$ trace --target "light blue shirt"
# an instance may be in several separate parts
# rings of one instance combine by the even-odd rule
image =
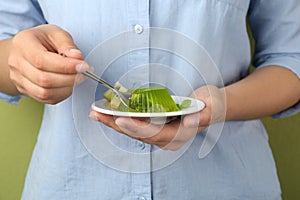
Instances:
[[[30,0],[4,1],[0,2],[0,39],[9,38],[21,30],[45,23],[56,24],[69,32],[88,61],[105,60],[106,56],[96,55],[97,49],[92,51],[98,44],[107,45],[107,52],[114,53],[109,47],[122,34],[129,37],[124,42],[126,48],[134,50],[114,60],[109,67],[103,69],[100,65],[94,66],[96,71],[112,83],[122,78],[127,71],[137,70],[124,78],[130,86],[144,84],[149,81],[165,85],[172,89],[174,93],[187,96],[194,89],[206,83],[214,84],[218,86],[227,85],[240,80],[248,74],[248,67],[251,61],[251,54],[246,25],[246,17],[249,13],[249,23],[257,43],[253,63],[257,67],[272,65],[278,65],[288,68],[300,78],[300,4],[298,0],[253,0],[162,0],[111,0],[107,1],[51,0]],[[88,107],[81,110],[77,99],[87,99],[84,95],[86,81],[82,86],[75,86],[74,93],[70,98],[56,105],[45,105],[43,121],[28,172],[22,198],[26,200],[82,200],[110,199],[117,200],[151,199],[158,200],[176,199],[197,200],[201,199],[244,200],[268,200],[281,199],[281,192],[274,161],[268,142],[268,137],[260,120],[225,122],[217,143],[205,157],[199,159],[199,151],[208,130],[199,133],[176,159],[165,165],[159,166],[176,153],[166,151],[158,156],[149,152],[162,151],[155,147],[124,136],[88,119]],[[170,41],[166,43],[167,48],[178,51],[194,44],[202,47],[216,66],[218,74],[214,76],[213,72],[205,71],[198,73],[189,61],[195,59],[189,49],[179,53],[187,56],[182,58],[160,48],[169,39],[163,34],[171,30],[175,31],[173,36],[187,42]],[[116,148],[103,153],[101,147],[107,145],[96,140],[99,134],[85,126],[90,125],[102,130]],[[300,103],[277,115],[284,116],[298,112],[300,108]],[[1,99],[15,104],[19,97],[13,97],[0,93]],[[149,27],[163,28],[154,41]],[[178,77],[187,82],[191,90],[179,84]],[[136,50],[136,44],[140,47],[153,45],[158,48],[152,49],[145,48]],[[121,149],[129,153],[124,157],[115,149]],[[103,88],[99,87],[95,96],[99,98]],[[85,102],[88,106],[95,100],[90,98],[90,102]],[[146,63],[157,63],[152,68]],[[136,158],[143,154],[142,160]],[[155,45],[158,40],[160,45]]]

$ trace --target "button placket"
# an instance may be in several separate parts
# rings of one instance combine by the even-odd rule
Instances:
[[[130,31],[130,36],[127,41],[129,45],[130,51],[128,54],[128,69],[138,73],[130,73],[129,78],[132,78],[131,82],[132,81],[139,86],[143,85],[149,82],[149,70],[148,66],[149,60],[149,43],[150,43],[148,27],[150,26],[149,17],[149,0],[132,0],[128,2],[128,27]],[[151,184],[151,145],[146,144],[140,141],[135,141],[133,144],[133,151],[138,154],[133,157],[143,162],[139,163],[141,171],[144,173],[131,173],[132,186],[131,184],[132,190],[133,198],[142,200],[151,199],[151,191],[152,193]]]

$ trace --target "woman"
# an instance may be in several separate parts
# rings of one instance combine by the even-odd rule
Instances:
[[[24,0],[20,2],[6,1],[0,2],[1,50],[1,99],[15,104],[22,94],[46,103],[43,121],[28,173],[22,199],[282,199],[274,162],[265,131],[258,118],[269,115],[277,114],[284,116],[299,111],[300,87],[299,77],[300,73],[300,31],[299,16],[300,4],[295,0],[289,0],[283,4],[279,0],[241,1],[227,0],[153,1],[90,1],[84,3],[76,0],[69,1]],[[89,69],[83,62],[83,58],[90,64],[94,49],[104,44],[112,44],[119,36],[127,38],[108,51],[114,52],[124,44],[130,51],[125,55],[121,54],[111,66],[104,69],[102,65],[93,66],[95,70],[108,80],[116,81],[129,71],[135,71],[125,78],[132,85],[142,85],[149,81],[159,83],[171,88],[177,95],[192,95],[206,103],[205,109],[195,114],[188,115],[163,126],[159,126],[135,119],[121,117],[117,118],[93,111],[90,112],[90,117],[103,123],[101,129],[116,147],[130,153],[124,160],[112,149],[99,156],[99,152],[92,149],[100,143],[93,143],[88,130],[84,133],[76,116],[74,123],[72,112],[73,87],[78,72]],[[185,50],[183,54],[192,58],[198,55],[188,49],[194,44],[202,47],[212,61],[211,68],[201,71],[205,66],[194,66],[173,54],[159,49],[165,42],[174,46],[171,50]],[[248,67],[250,63],[250,47],[246,27],[247,16],[256,44],[253,63],[257,70],[248,76]],[[203,155],[199,155],[199,150],[210,135],[216,136]],[[168,163],[161,165],[172,153],[162,153],[158,159],[155,152],[170,152],[166,150],[181,153]],[[148,63],[157,63],[172,72],[162,77],[158,72],[162,67],[152,66]],[[175,77],[181,77],[186,82],[184,87],[177,84]],[[169,31],[171,40],[160,40],[165,31]],[[150,27],[160,28],[157,39],[153,39],[156,29],[148,31]],[[136,48],[139,41],[145,45],[142,49]],[[186,38],[184,43],[179,43],[175,38]],[[160,42],[156,49],[150,49],[156,41]],[[144,154],[142,161],[135,158]],[[101,54],[101,61],[107,57]],[[211,77],[209,69],[215,72]],[[221,128],[213,128],[221,124]]]

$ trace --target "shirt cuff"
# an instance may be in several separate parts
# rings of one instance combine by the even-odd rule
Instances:
[[[300,56],[298,55],[292,56],[294,55],[289,56],[283,55],[277,55],[273,57],[273,56],[268,57],[265,61],[260,64],[257,68],[259,68],[267,66],[280,66],[286,68],[290,70],[300,79]],[[290,116],[295,114],[299,112],[300,110],[300,101],[293,106],[285,110],[280,112],[273,115],[272,116],[272,117],[277,118],[281,118]]]
[[[271,55],[267,56],[264,60],[259,62],[260,64],[255,68],[259,68],[267,66],[280,66],[288,69],[295,73],[300,80],[300,55],[296,54],[297,55],[289,55],[281,54],[283,55],[278,54],[280,55]]]
[[[2,100],[9,103],[14,104],[18,104],[20,99],[21,99],[21,96],[13,96],[5,94],[0,92],[0,100]]]
[[[274,118],[281,118],[291,116],[298,113],[300,110],[300,102],[297,103],[297,104],[292,107],[291,107],[288,109],[273,115],[271,116]]]

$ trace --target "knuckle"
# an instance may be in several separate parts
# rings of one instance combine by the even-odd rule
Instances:
[[[40,75],[39,75],[36,82],[37,82],[38,85],[45,88],[48,88],[52,86],[51,81],[48,75],[44,74]]]
[[[8,57],[7,63],[8,62],[9,67],[16,67],[17,63],[17,61],[14,56],[10,55]]]
[[[49,101],[47,100],[51,99],[52,96],[50,91],[49,89],[41,88],[37,95],[37,98],[42,101]]]
[[[19,91],[18,87],[23,86],[24,84],[23,78],[18,75],[19,74],[14,71],[16,70],[10,70],[9,74],[9,78],[11,81],[17,88]]]
[[[26,95],[27,93],[25,89],[18,84],[15,84],[17,90],[22,94]]]
[[[30,30],[24,30],[22,31],[21,31],[13,37],[12,41],[12,45],[14,46],[18,46],[23,44],[24,42],[24,38],[28,37],[30,34]]]
[[[11,71],[10,69],[9,77],[11,81],[16,82],[17,79],[15,74],[12,69]]]
[[[34,66],[40,70],[44,70],[45,68],[45,61],[44,57],[42,53],[38,53],[40,54],[37,54],[33,56],[33,60]]]

